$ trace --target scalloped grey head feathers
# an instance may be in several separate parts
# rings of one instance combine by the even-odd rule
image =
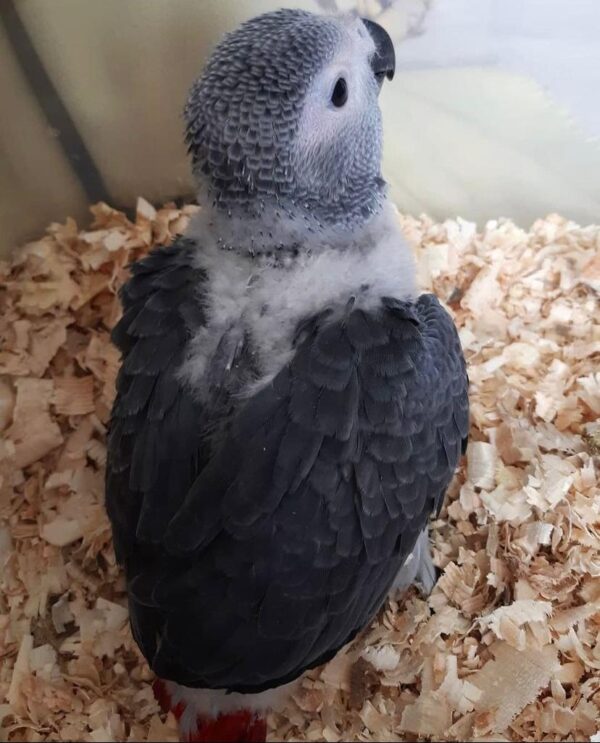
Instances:
[[[360,19],[325,17],[298,10],[281,10],[253,18],[225,37],[211,56],[201,77],[193,85],[185,108],[186,138],[197,178],[217,207],[231,213],[259,216],[268,205],[294,216],[306,214],[328,224],[365,222],[379,208],[385,186],[380,174],[382,138],[381,119],[377,98],[380,85],[369,63],[378,56],[372,36]],[[348,103],[338,108],[332,103],[333,88],[342,76],[348,87]]]

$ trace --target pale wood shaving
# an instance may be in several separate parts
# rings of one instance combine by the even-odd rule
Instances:
[[[490,649],[495,659],[486,664],[482,669],[470,677],[470,682],[482,692],[475,704],[476,711],[487,713],[487,719],[479,721],[479,731],[484,734],[504,731],[516,715],[523,710],[526,705],[534,701],[541,689],[546,688],[559,668],[558,652],[555,648],[549,645],[541,649],[530,648],[520,651],[503,642]]]
[[[499,639],[504,640],[511,646],[520,650],[526,650],[528,645],[533,644],[533,638],[540,637],[539,629],[536,631],[536,625],[541,625],[542,633],[547,627],[547,620],[552,611],[552,606],[551,602],[520,599],[507,606],[500,606],[486,616],[481,618],[480,623],[482,627],[489,627]],[[549,643],[551,638],[547,633],[543,638]]]
[[[600,308],[600,226],[581,227],[553,214],[525,231],[506,220],[490,221],[481,232],[460,218],[439,225],[426,218],[398,217],[415,253],[421,286],[436,293],[454,315],[467,358],[471,383],[472,424],[470,448],[431,532],[434,560],[443,573],[431,596],[423,599],[416,589],[390,599],[364,634],[323,668],[308,673],[284,709],[269,714],[270,735],[273,740],[459,740],[534,741],[591,740],[600,727],[600,420]],[[115,563],[103,501],[106,429],[120,359],[108,336],[121,311],[116,293],[127,276],[127,264],[182,231],[197,206],[156,208],[140,197],[134,221],[104,203],[92,206],[93,224],[81,232],[73,220],[50,226],[46,236],[17,250],[11,264],[0,264],[0,557],[0,738],[12,741],[62,740],[177,741],[176,720],[159,712],[150,687],[152,677],[128,629],[124,581]]]
[[[53,403],[57,413],[65,415],[81,415],[95,411],[94,390],[94,377],[90,375],[79,377],[68,377],[58,378],[54,380],[54,392]]]

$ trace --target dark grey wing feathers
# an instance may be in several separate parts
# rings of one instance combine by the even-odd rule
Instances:
[[[182,360],[192,327],[186,321],[187,314],[203,320],[197,296],[205,279],[203,272],[193,267],[192,259],[196,248],[190,241],[180,238],[170,247],[157,249],[131,267],[132,278],[122,289],[123,315],[113,331],[113,340],[123,353],[123,361],[117,382],[117,394],[111,418],[108,445],[107,480],[107,508],[112,521],[116,553],[122,560],[136,550],[136,542],[159,542],[164,532],[164,528],[200,470],[188,464],[196,459],[200,447],[203,421],[202,406],[177,380],[176,371]],[[187,472],[187,478],[177,477],[177,484],[184,489],[167,489],[175,472]]]
[[[113,335],[124,356],[110,430],[106,497],[119,557],[126,562],[133,632],[156,674],[190,685],[254,692],[287,682],[305,669],[327,661],[367,623],[378,608],[431,513],[439,507],[468,431],[467,381],[458,338],[452,322],[434,297],[425,294],[415,304],[386,298],[379,312],[349,309],[343,320],[335,321],[328,309],[301,324],[296,334],[294,359],[266,386],[248,400],[231,398],[218,381],[234,357],[241,358],[241,374],[251,373],[252,359],[244,357],[248,340],[233,333],[217,349],[211,396],[221,406],[228,402],[227,415],[202,405],[178,380],[177,373],[191,332],[205,321],[199,291],[206,277],[192,265],[193,245],[181,239],[171,248],[158,250],[132,268],[132,279],[123,290],[124,314]]]
[[[269,385],[239,405],[218,448],[207,459],[163,535],[165,551],[154,563],[145,563],[130,583],[135,605],[153,606],[161,619],[160,642],[149,659],[156,673],[189,685],[255,692],[289,681],[305,669],[328,660],[366,624],[378,608],[431,513],[438,508],[456,466],[468,425],[467,379],[455,328],[436,299],[426,294],[413,304],[387,299],[381,312],[354,310],[341,322],[326,317],[303,325],[294,358]]]

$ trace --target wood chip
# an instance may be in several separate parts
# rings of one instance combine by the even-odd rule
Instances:
[[[67,377],[59,378],[54,380],[54,390],[53,403],[57,413],[68,416],[71,415],[82,415],[95,411],[94,386],[94,378],[91,374],[83,377]]]
[[[475,710],[492,713],[485,723],[488,733],[501,732],[507,729],[512,720],[529,704],[535,700],[541,690],[547,687],[559,668],[558,652],[554,647],[547,646],[539,650],[530,648],[520,652],[504,642],[491,648],[495,659],[488,662],[482,670],[470,677],[470,683],[482,691],[481,695],[475,703]]]
[[[359,657],[350,669],[350,683],[349,708],[356,710],[361,710],[365,702],[380,685],[380,680],[375,668],[372,664],[363,657]]]

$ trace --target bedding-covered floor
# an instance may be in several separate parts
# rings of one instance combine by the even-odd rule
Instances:
[[[309,674],[285,710],[268,717],[272,740],[498,740],[533,741],[590,740],[600,726],[600,226],[580,227],[556,215],[537,221],[528,232],[505,220],[489,222],[481,232],[461,219],[440,223],[398,215],[405,234],[414,249],[423,290],[434,291],[454,314],[470,369],[472,422],[469,451],[431,530],[435,561],[443,573],[429,598],[414,589],[389,601],[369,630],[328,665]],[[71,220],[50,226],[45,236],[15,251],[11,263],[0,264],[0,706],[0,740],[177,741],[175,719],[160,713],[151,689],[151,675],[129,633],[123,578],[115,563],[103,501],[104,438],[120,358],[108,335],[120,312],[116,293],[127,275],[127,263],[183,230],[195,206],[155,208],[140,198],[135,221],[103,204],[92,207],[93,225],[82,230]]]

